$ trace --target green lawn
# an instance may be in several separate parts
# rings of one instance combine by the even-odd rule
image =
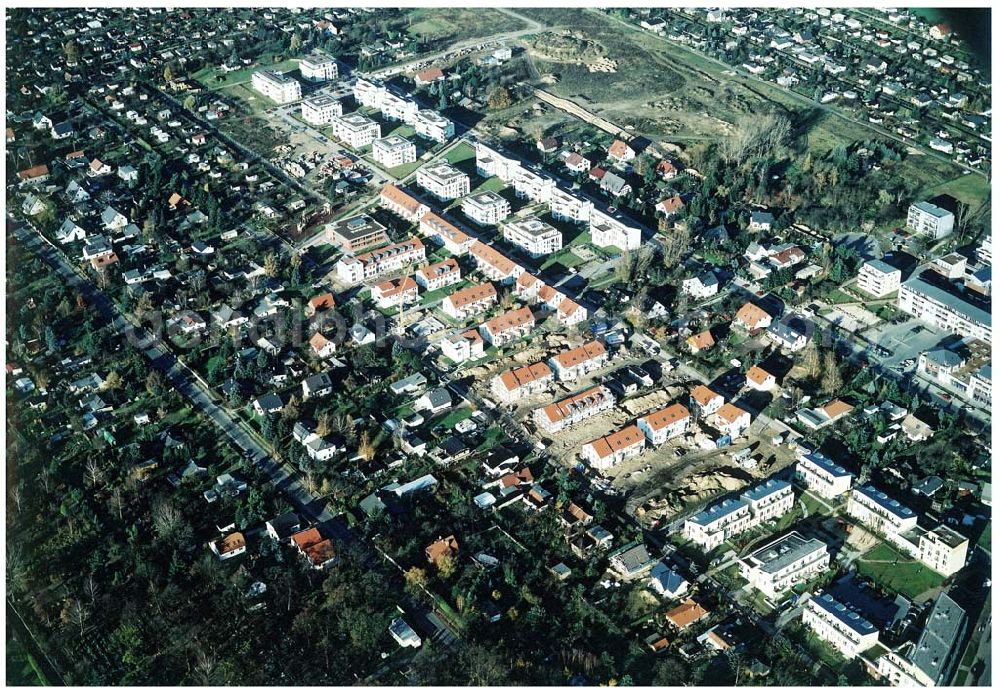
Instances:
[[[508,184],[498,177],[494,176],[486,180],[472,191],[472,193],[478,193],[487,191],[498,192],[508,187]]]
[[[427,292],[421,295],[420,304],[425,306],[439,300],[441,300],[451,294],[469,285],[467,281],[463,280],[458,283]]]
[[[413,126],[401,122],[394,128],[382,137],[387,137],[390,135],[394,135],[405,138],[411,138],[416,134]]]
[[[220,90],[218,90],[236,98],[246,104],[255,114],[260,114],[277,104],[269,98],[255,91],[247,84],[236,84],[225,87]]]
[[[274,56],[266,56],[260,60],[258,65],[226,73],[213,66],[204,68],[195,73],[192,77],[203,84],[208,88],[213,90],[244,82],[249,82],[253,73],[261,69],[274,70],[280,72],[297,71],[299,61],[295,59],[290,59],[275,63],[268,62]],[[215,80],[218,75],[225,78],[221,81]]]
[[[892,591],[901,593],[911,599],[941,584],[944,578],[918,562],[913,560],[887,544],[883,543],[877,546],[863,556],[858,563],[858,572],[874,580]]]
[[[990,194],[990,182],[985,178],[979,175],[970,173],[959,177],[945,183],[930,187],[923,196],[928,197],[943,194],[948,194],[961,201],[974,206],[987,199]]]
[[[453,165],[471,159],[475,160],[475,151],[473,147],[466,142],[461,142],[449,151],[444,157],[445,161]]]
[[[422,163],[419,159],[413,162],[394,167],[386,170],[393,178],[402,179],[408,176],[418,169]]]
[[[453,410],[446,414],[436,423],[450,429],[459,422],[471,416],[472,410],[467,407],[457,409]]]
[[[557,262],[568,268],[582,265],[584,261],[570,250],[565,248],[549,256],[541,266],[542,271]]]
[[[840,290],[835,288],[827,294],[825,298],[829,303],[833,304],[852,303],[857,301],[855,298]]]
[[[814,496],[810,493],[804,491],[799,498],[804,504],[810,516],[819,515],[824,516],[829,515],[828,508]]]

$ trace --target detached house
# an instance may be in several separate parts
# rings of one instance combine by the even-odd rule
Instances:
[[[747,301],[738,311],[734,320],[734,325],[750,332],[766,329],[771,325],[772,320],[772,316],[759,307]]]
[[[466,331],[453,334],[441,340],[441,351],[443,355],[457,364],[467,361],[481,358],[484,354],[484,342],[477,329],[471,329]]]
[[[734,439],[740,436],[750,425],[751,421],[751,417],[749,413],[731,403],[725,403],[712,415],[708,418],[709,424]]]
[[[119,231],[125,228],[128,224],[128,219],[112,207],[108,206],[104,210],[101,215],[102,222],[108,231]]]
[[[634,160],[637,153],[630,145],[621,140],[616,139],[608,149],[608,154],[609,158],[617,162],[628,162]]]
[[[308,400],[309,398],[327,395],[333,391],[333,384],[328,374],[324,373],[320,373],[306,378],[302,383],[303,399]]]
[[[776,385],[776,377],[757,365],[755,365],[748,370],[746,376],[746,383],[749,388],[758,391],[771,391]]]
[[[713,414],[721,408],[726,400],[720,394],[716,393],[704,385],[698,385],[691,391],[690,398],[690,404],[696,415],[700,417],[707,417]]]
[[[685,279],[682,284],[682,292],[696,299],[703,299],[711,297],[717,294],[719,290],[719,281],[714,272],[709,271],[693,278]]]

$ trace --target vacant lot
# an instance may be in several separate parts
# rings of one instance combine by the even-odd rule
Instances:
[[[514,31],[525,28],[525,23],[513,16],[492,8],[451,8],[437,7],[412,9],[408,14],[408,25],[405,29],[410,36],[437,43],[449,42]]]
[[[875,547],[861,558],[858,563],[858,572],[878,582],[892,591],[901,593],[910,599],[914,599],[929,590],[939,586],[944,578],[915,560],[913,560],[887,544],[884,543]]]

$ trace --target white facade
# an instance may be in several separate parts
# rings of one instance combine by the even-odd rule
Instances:
[[[319,94],[308,97],[302,101],[301,112],[303,119],[307,122],[314,125],[327,125],[332,123],[334,118],[343,114],[343,107],[339,100],[327,94]]]
[[[555,186],[554,180],[520,166],[514,173],[512,184],[518,197],[527,199],[539,203],[548,203],[551,197],[551,193]]]
[[[917,523],[917,515],[911,510],[871,486],[866,486],[859,488],[855,488],[851,492],[846,510],[847,514],[854,518],[879,535],[891,540],[895,537],[915,527]]]
[[[465,197],[462,201],[462,210],[464,214],[479,224],[486,226],[497,225],[510,214],[511,210],[509,202],[497,193],[490,191],[486,191]]]
[[[372,153],[375,160],[387,168],[392,168],[416,161],[417,157],[416,146],[404,138],[393,134],[387,137],[374,140],[372,144]]]
[[[637,425],[652,445],[659,446],[671,439],[684,433],[687,429],[691,421],[690,414],[687,408],[680,404],[674,404],[662,409],[638,418]]]
[[[418,110],[412,124],[417,134],[440,143],[446,142],[454,136],[454,124],[448,119],[442,116],[435,111],[428,109]]]
[[[325,53],[320,52],[316,52],[304,58],[300,61],[299,66],[300,72],[303,78],[312,82],[318,82],[336,79],[338,76],[338,68],[336,60],[331,56]]]
[[[747,580],[749,585],[774,601],[778,600],[798,583],[820,574],[829,568],[830,555],[826,544],[817,539],[805,539],[797,533],[791,532],[740,560],[741,575]]]
[[[441,200],[451,200],[468,194],[470,190],[470,181],[468,176],[448,163],[441,162],[420,168],[416,175],[417,184]]]
[[[719,546],[727,540],[772,519],[782,516],[794,507],[794,492],[789,482],[772,479],[753,488],[744,491],[739,500],[728,499],[716,505],[711,506],[686,520],[684,527],[684,536],[707,551]]]
[[[475,142],[477,173],[486,178],[495,176],[508,183],[512,182],[516,172],[522,168],[519,161],[502,155],[493,149],[480,142]]]
[[[807,454],[800,451],[795,470],[795,477],[808,489],[827,499],[833,499],[848,492],[851,486],[852,478],[851,474],[828,458],[817,452]]]
[[[925,201],[912,204],[908,209],[906,226],[918,234],[929,236],[933,239],[940,239],[952,233],[955,219],[951,212]]]
[[[577,380],[587,374],[597,370],[604,366],[608,360],[608,354],[603,344],[597,341],[592,341],[583,345],[565,351],[549,359],[548,363],[555,373],[559,381],[564,382]]]
[[[368,118],[359,113],[353,113],[336,117],[332,121],[333,129],[335,136],[355,149],[359,149],[370,144],[376,139],[381,137],[381,127],[379,123]]]
[[[426,251],[419,239],[414,238],[401,243],[385,247],[356,256],[349,254],[338,260],[336,267],[338,276],[344,283],[355,284],[389,272],[397,271],[410,264],[426,261]]]
[[[631,425],[585,444],[581,447],[581,456],[594,470],[605,470],[627,459],[642,453],[645,447],[645,436],[635,425]]]
[[[900,285],[897,301],[898,308],[922,321],[943,331],[957,333],[965,337],[977,338],[989,343],[992,336],[990,312],[984,308],[976,305],[959,296],[926,281],[915,275]]]
[[[476,329],[456,333],[443,339],[441,343],[442,354],[457,364],[483,357],[484,353],[484,342]]]
[[[416,283],[427,291],[433,291],[456,283],[461,280],[461,272],[458,264],[452,257],[443,261],[425,266],[418,269],[415,275]]]
[[[562,248],[562,235],[560,231],[536,218],[532,217],[505,224],[503,230],[504,239],[524,250],[533,257],[537,257],[555,252]]]
[[[882,297],[898,290],[901,282],[901,271],[880,260],[874,260],[863,263],[860,269],[857,280],[858,288],[876,297]]]
[[[595,387],[573,395],[556,403],[537,409],[533,412],[533,418],[538,427],[550,433],[558,432],[565,428],[578,423],[613,407],[615,402],[613,394],[604,385]]]
[[[594,208],[591,213],[590,222],[590,230],[592,242],[596,245],[604,247],[613,246],[623,250],[634,250],[639,248],[641,244],[641,230],[636,227],[631,227]]]
[[[301,84],[292,77],[267,70],[261,70],[253,73],[251,80],[253,88],[276,103],[283,104],[292,102],[301,98]]]
[[[878,643],[879,631],[869,622],[850,609],[827,594],[809,597],[803,609],[802,616],[803,624],[810,628],[821,640],[829,644],[848,660],[852,660]]]
[[[526,397],[546,390],[552,385],[554,377],[551,369],[543,361],[532,364],[508,370],[494,377],[491,382],[493,393],[505,404],[513,403]]]
[[[551,213],[554,219],[562,221],[567,221],[579,224],[585,223],[590,221],[593,208],[593,203],[583,198],[577,197],[557,187],[552,187],[549,203]]]

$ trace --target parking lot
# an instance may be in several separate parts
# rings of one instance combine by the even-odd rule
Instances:
[[[920,353],[933,349],[942,341],[947,341],[948,335],[933,330],[916,319],[911,319],[898,324],[883,324],[876,328],[865,331],[862,335],[874,344],[889,350],[891,354],[881,358],[880,361],[889,368],[894,368],[909,360],[916,360]]]

